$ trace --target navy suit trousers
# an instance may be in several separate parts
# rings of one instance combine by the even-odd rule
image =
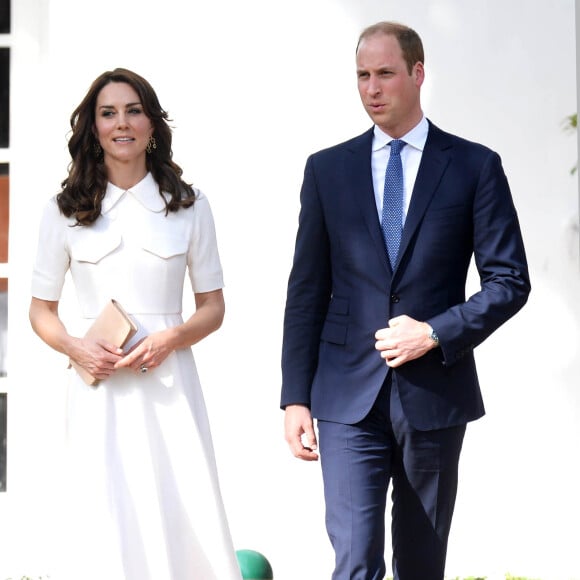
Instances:
[[[385,510],[389,482],[393,484],[391,532],[393,555],[393,573],[396,580],[443,580],[448,538],[456,496],[459,458],[466,425],[431,431],[418,431],[409,424],[402,409],[396,382],[396,373],[389,372],[373,408],[361,422],[351,425],[318,420],[318,429],[326,508],[326,526],[336,557],[332,580],[383,580],[386,573],[385,552]]]

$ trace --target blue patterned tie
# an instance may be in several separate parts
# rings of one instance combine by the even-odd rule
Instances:
[[[403,171],[400,153],[406,143],[400,140],[394,140],[390,142],[390,155],[386,169],[381,226],[391,265],[394,268],[396,262],[401,239],[403,220],[403,198],[404,194]]]

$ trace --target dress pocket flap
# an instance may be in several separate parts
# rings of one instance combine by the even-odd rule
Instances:
[[[70,245],[71,257],[78,262],[98,263],[101,259],[115,250],[121,243],[121,235],[114,233],[92,232],[89,227],[84,227],[75,232],[75,235],[71,236]]]
[[[185,254],[187,250],[188,246],[187,240],[182,238],[163,235],[148,237],[142,244],[143,249],[162,258],[167,259],[177,255]]]

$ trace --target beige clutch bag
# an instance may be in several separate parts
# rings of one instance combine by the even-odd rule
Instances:
[[[115,300],[111,299],[87,331],[84,337],[103,340],[122,348],[137,331],[137,327],[119,303]],[[88,385],[95,386],[99,383],[99,380],[92,376],[88,371],[71,360],[70,365],[76,370],[79,375]]]

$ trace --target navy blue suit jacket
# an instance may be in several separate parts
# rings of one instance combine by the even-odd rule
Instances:
[[[364,418],[371,408],[388,372],[394,372],[406,417],[416,429],[429,430],[464,424],[485,414],[472,350],[525,304],[530,290],[526,259],[517,215],[499,156],[486,147],[446,133],[429,123],[429,131],[404,227],[397,265],[391,269],[382,236],[374,197],[371,170],[372,129],[355,138],[310,156],[306,163],[294,260],[289,280],[284,322],[281,407],[296,403],[307,405],[317,419],[353,424]],[[389,369],[375,347],[374,333],[391,318],[403,314],[432,325],[440,339],[440,347],[396,369]],[[466,300],[465,291],[467,272],[473,255],[480,278],[481,289]]]

